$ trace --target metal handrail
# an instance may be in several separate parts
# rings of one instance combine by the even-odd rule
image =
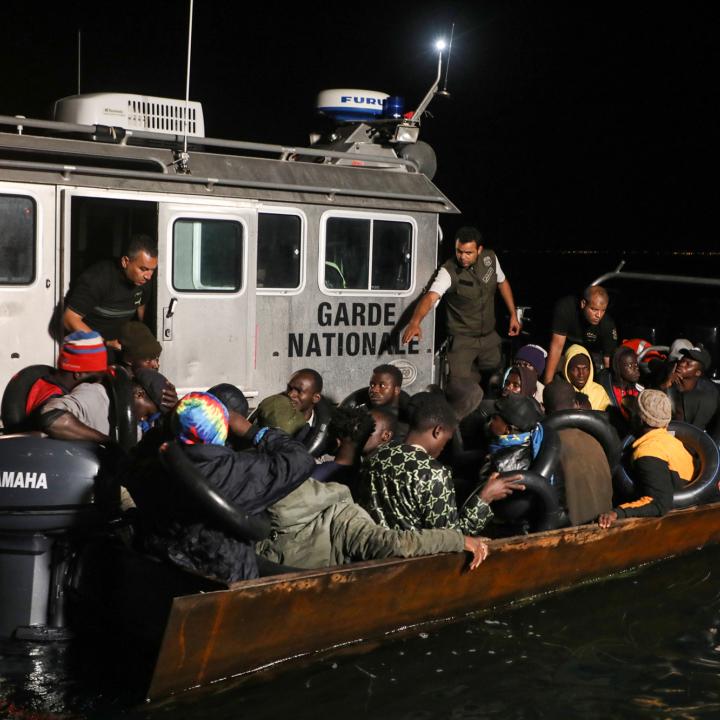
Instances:
[[[590,285],[599,285],[608,280],[647,280],[651,282],[677,283],[688,285],[703,285],[716,286],[720,285],[720,278],[714,278],[692,277],[688,275],[665,275],[661,273],[623,273],[615,271],[603,274],[591,282]]]
[[[231,150],[240,150],[280,155],[281,158],[297,154],[310,157],[340,159],[350,159],[364,162],[383,163],[405,167],[413,172],[419,172],[417,164],[411,160],[390,156],[382,156],[300,147],[289,147],[281,145],[193,136],[193,142],[203,146]],[[183,136],[166,134],[96,125],[88,125],[28,118],[14,116],[0,115],[0,125],[6,125],[18,128],[19,133],[22,128],[44,129],[62,133],[76,133],[90,135],[100,135],[107,138],[117,135],[117,144],[126,144],[128,139],[133,138],[171,144],[175,143],[182,145]]]
[[[657,273],[621,272],[626,261],[622,261],[616,269],[617,270],[603,274],[590,283],[591,286],[599,285],[608,280],[616,279],[645,281],[694,285],[720,286],[720,278],[697,277],[678,275],[672,275]]]

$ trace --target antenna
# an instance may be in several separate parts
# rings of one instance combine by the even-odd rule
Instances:
[[[82,29],[78,28],[77,35],[77,94],[80,95],[81,93],[81,30]]]
[[[438,53],[438,59],[437,76],[433,84],[415,111],[412,117],[410,118],[411,122],[419,122],[423,114],[434,96],[438,91],[442,74],[442,54],[447,45],[444,39],[438,39],[435,44],[435,48]]]
[[[447,57],[445,71],[445,75],[443,87],[442,91],[438,91],[438,94],[441,94],[445,96],[449,96],[449,91],[448,93],[447,86],[448,78],[450,62],[454,32],[454,27],[455,23],[452,23],[451,28],[450,40],[449,40]]]
[[[184,138],[183,151],[179,159],[179,167],[182,172],[188,172],[189,156],[187,149],[188,143],[189,104],[190,78],[193,16],[193,8],[194,0],[189,0],[189,16],[188,39],[187,57],[186,78],[186,88],[185,99],[184,120],[183,124],[184,130]]]

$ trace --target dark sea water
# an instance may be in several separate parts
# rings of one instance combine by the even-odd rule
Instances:
[[[33,720],[57,718],[180,718],[213,720],[283,718],[383,718],[401,720],[499,718],[720,718],[720,548],[713,548],[519,606],[474,616],[457,623],[428,626],[359,655],[334,656],[251,683],[219,685],[156,704],[134,704],[121,688],[131,669],[71,648],[4,644],[0,648],[0,716]]]

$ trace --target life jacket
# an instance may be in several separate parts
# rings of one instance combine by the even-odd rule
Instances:
[[[468,268],[459,267],[455,258],[450,259],[442,266],[451,277],[451,288],[443,295],[446,303],[448,332],[452,335],[463,335],[473,337],[484,337],[495,330],[495,314],[494,310],[495,292],[497,287],[496,256],[492,250],[483,249],[474,265]]]

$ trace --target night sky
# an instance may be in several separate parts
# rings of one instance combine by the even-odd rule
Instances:
[[[716,169],[711,159],[718,109],[717,14],[709,4],[681,4],[663,10],[657,3],[570,3],[509,0],[505,2],[374,2],[295,3],[291,11],[276,2],[241,3],[195,0],[191,98],[203,102],[208,136],[304,145],[313,126],[313,103],[318,90],[335,87],[367,88],[405,96],[408,110],[417,105],[434,77],[437,62],[431,43],[456,23],[449,77],[450,99],[436,98],[420,135],[437,150],[439,169],[434,181],[463,210],[463,217],[442,221],[449,233],[462,222],[481,225],[491,246],[501,249],[718,249],[712,220],[717,200]],[[83,29],[82,92],[121,91],[173,97],[184,97],[188,3],[147,1],[140,3],[59,2],[49,12],[30,2],[5,2],[0,32],[3,74],[0,113],[47,117],[53,100],[76,92],[76,29]]]

